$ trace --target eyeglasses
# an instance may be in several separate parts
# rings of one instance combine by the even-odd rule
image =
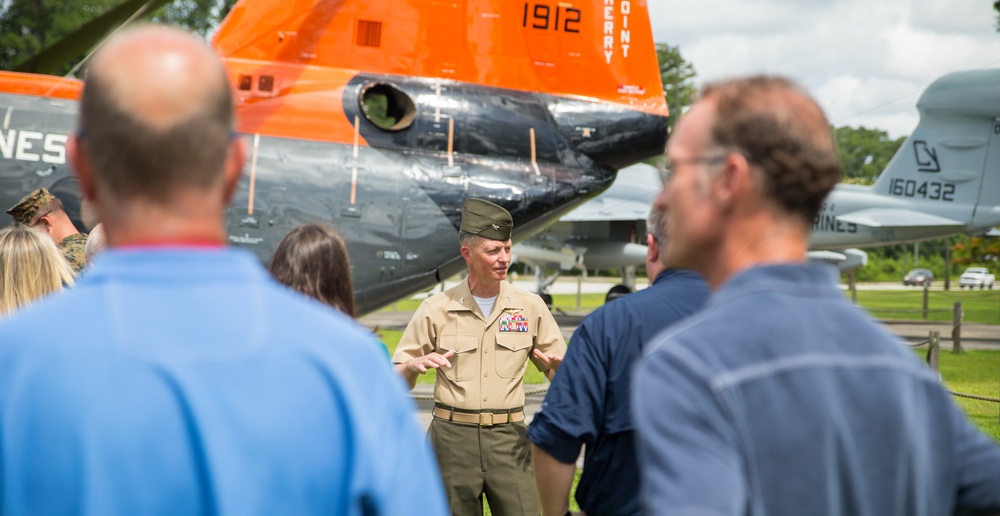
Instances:
[[[664,184],[669,180],[675,167],[684,165],[701,164],[713,164],[722,163],[728,156],[728,154],[718,154],[709,156],[698,156],[689,158],[675,159],[671,159],[666,155],[658,168]]]

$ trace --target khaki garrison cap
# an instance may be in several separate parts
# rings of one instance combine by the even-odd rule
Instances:
[[[41,213],[46,207],[56,199],[46,188],[42,187],[32,192],[24,197],[6,212],[12,216],[15,223],[25,225],[31,225],[46,213]]]
[[[462,208],[462,217],[460,229],[468,233],[494,240],[506,241],[510,239],[513,226],[512,218],[509,212],[502,207],[482,199],[470,198],[464,201]]]

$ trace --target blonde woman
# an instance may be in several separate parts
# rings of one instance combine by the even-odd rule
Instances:
[[[53,241],[48,235],[37,230],[20,225],[0,229],[0,316],[6,315],[40,298],[74,283],[73,272]]]

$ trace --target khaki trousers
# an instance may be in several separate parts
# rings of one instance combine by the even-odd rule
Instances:
[[[526,437],[527,426],[523,422],[484,427],[468,424],[450,422],[434,418],[429,429],[429,438],[437,459],[453,516],[483,515],[482,501],[484,494],[493,514],[499,516],[520,516],[540,514],[540,505],[535,488],[529,441]]]

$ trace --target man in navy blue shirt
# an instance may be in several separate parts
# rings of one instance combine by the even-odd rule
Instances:
[[[786,79],[762,76],[712,83],[680,121],[666,151],[672,165],[672,177],[653,206],[667,214],[669,263],[699,270],[714,291],[706,308],[652,340],[633,374],[632,407],[641,477],[641,506],[648,514],[713,515],[840,515],[917,516],[1000,513],[1000,448],[970,424],[935,376],[913,353],[846,299],[836,286],[835,268],[805,262],[809,230],[827,194],[840,179],[841,170],[829,123],[817,103]]]
[[[644,344],[666,327],[688,316],[703,306],[709,294],[707,284],[695,272],[669,268],[663,252],[666,243],[664,221],[661,213],[652,211],[648,220],[646,271],[655,280],[649,288],[614,301],[595,311],[584,320],[574,334],[564,361],[528,431],[532,446],[535,475],[544,515],[563,515],[567,512],[569,494],[581,445],[586,445],[585,463],[576,494],[578,505],[589,515],[629,515],[638,513],[638,474],[633,443],[633,429],[629,414],[629,384],[631,367],[642,352]]]

